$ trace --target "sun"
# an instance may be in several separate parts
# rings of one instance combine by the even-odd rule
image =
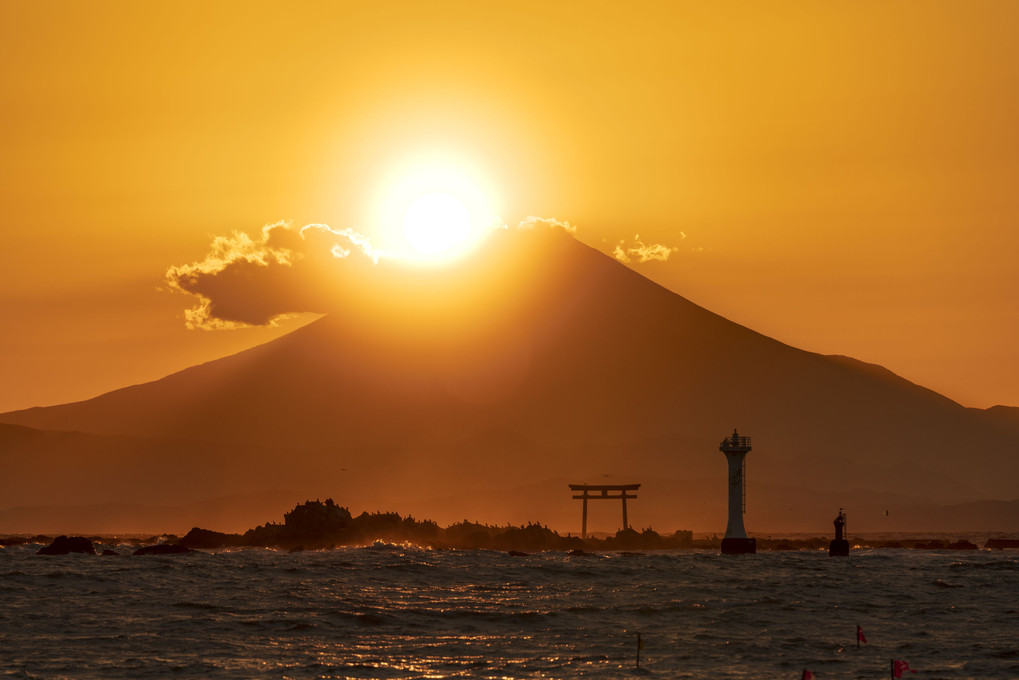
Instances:
[[[473,227],[470,213],[464,203],[452,195],[442,192],[430,192],[417,197],[407,206],[403,219],[404,235],[416,253],[422,256],[439,255],[462,245],[470,239]]]
[[[498,216],[497,192],[480,167],[452,154],[432,152],[410,155],[392,166],[378,186],[369,222],[372,239],[383,254],[413,265],[443,265],[467,255],[503,222]]]

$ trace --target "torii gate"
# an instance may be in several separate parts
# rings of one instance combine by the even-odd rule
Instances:
[[[582,538],[586,538],[588,500],[604,499],[613,500],[622,500],[622,521],[624,530],[628,528],[627,507],[626,500],[637,498],[636,493],[631,495],[626,492],[635,491],[642,485],[638,484],[605,485],[569,484],[571,490],[583,492],[579,495],[573,495],[572,499],[579,499],[583,501],[582,518]],[[599,492],[599,495],[590,495],[590,492]],[[609,495],[611,492],[619,492],[615,495]]]

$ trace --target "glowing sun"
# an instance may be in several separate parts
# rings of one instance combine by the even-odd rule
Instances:
[[[464,244],[471,238],[472,224],[470,212],[462,202],[448,193],[432,192],[418,197],[411,202],[406,209],[403,220],[404,232],[406,239],[417,253],[425,256],[438,255]]]
[[[496,228],[503,224],[498,215],[498,193],[479,167],[449,153],[423,153],[406,156],[402,161],[393,164],[377,185],[378,189],[368,218],[372,239],[384,254],[404,261],[409,264],[442,265],[468,255]]]

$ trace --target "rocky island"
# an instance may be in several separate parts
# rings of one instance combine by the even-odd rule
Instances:
[[[443,528],[433,521],[404,517],[394,512],[363,513],[353,517],[347,508],[337,505],[331,498],[324,501],[306,501],[285,514],[282,523],[268,523],[239,534],[223,533],[195,527],[176,543],[194,549],[214,549],[232,547],[270,547],[294,550],[366,545],[378,541],[412,544],[430,548],[490,549],[516,552],[550,550],[616,550],[694,547],[691,531],[678,531],[665,537],[649,528],[639,532],[632,529],[620,530],[615,536],[599,539],[564,536],[545,526],[533,523],[525,526],[493,526],[465,520]]]

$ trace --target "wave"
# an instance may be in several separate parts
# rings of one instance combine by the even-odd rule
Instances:
[[[636,652],[636,632],[643,633],[642,665],[659,677],[793,677],[809,667],[820,677],[880,677],[887,674],[887,652],[934,676],[1014,677],[1019,655],[1009,637],[1015,616],[1014,592],[1019,592],[1019,568],[997,552],[968,556],[922,551],[891,551],[836,561],[818,553],[778,553],[733,559],[715,554],[656,554],[588,559],[545,553],[516,561],[488,551],[420,551],[389,547],[299,553],[247,550],[194,559],[45,559],[29,554],[3,553],[4,638],[0,638],[0,676],[17,677],[17,669],[30,669],[36,677],[174,678],[237,677],[618,677],[632,673]],[[855,625],[862,625],[871,644],[855,650]],[[935,671],[963,663],[959,673]],[[83,673],[81,659],[98,660]]]

